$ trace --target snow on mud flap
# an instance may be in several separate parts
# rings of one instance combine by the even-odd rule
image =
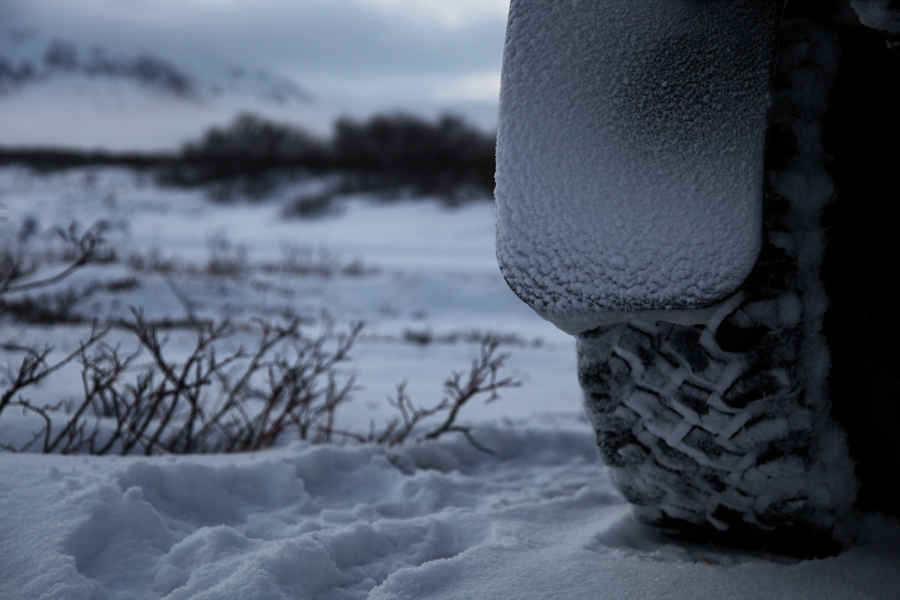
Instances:
[[[850,537],[846,523],[859,488],[843,431],[833,418],[827,391],[829,353],[821,329],[827,301],[819,272],[825,250],[821,212],[835,192],[823,165],[821,125],[838,53],[833,41],[806,18],[781,28],[783,0],[606,0],[602,2],[512,0],[503,65],[497,165],[497,251],[501,269],[511,288],[543,317],[578,337],[578,373],[603,460],[639,520],[685,538],[807,556],[835,555]],[[766,156],[766,125],[779,118],[796,131],[797,143]],[[779,29],[782,91],[770,96]]]

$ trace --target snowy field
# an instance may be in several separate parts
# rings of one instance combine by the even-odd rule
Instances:
[[[119,170],[79,171],[40,176],[16,168],[0,171],[0,241],[36,252],[55,248],[51,228],[77,222],[83,229],[100,222],[119,259],[115,263],[88,267],[60,285],[62,290],[94,290],[69,308],[72,323],[38,325],[6,320],[0,323],[3,342],[53,344],[58,354],[73,350],[91,329],[83,320],[127,318],[131,306],[154,318],[184,319],[187,303],[198,315],[249,323],[254,317],[303,319],[311,333],[320,330],[326,312],[337,330],[365,323],[343,373],[356,375],[356,390],[335,417],[341,429],[362,432],[385,423],[397,413],[385,400],[401,381],[416,404],[435,404],[449,373],[467,369],[486,333],[503,340],[500,351],[510,354],[503,371],[523,383],[488,405],[478,399],[463,409],[459,419],[492,454],[481,452],[459,434],[392,447],[355,443],[313,445],[285,436],[274,448],[251,454],[138,457],[41,455],[36,452],[0,455],[0,599],[351,599],[483,598],[698,599],[742,598],[900,599],[900,526],[874,514],[857,517],[855,544],[836,559],[802,561],[756,552],[675,543],[636,524],[596,456],[592,431],[583,416],[575,373],[574,340],[533,314],[506,286],[495,263],[493,205],[485,201],[450,209],[435,201],[347,199],[317,219],[285,219],[283,209],[298,195],[313,193],[319,181],[298,182],[263,202],[213,203],[200,192],[159,189],[146,179]],[[77,395],[82,383],[74,363],[32,392],[33,401],[48,403]],[[0,443],[22,443],[37,426],[29,417],[4,413],[0,419]],[[172,353],[187,352],[193,335],[176,327],[167,332]],[[110,338],[127,346],[129,338],[115,329]],[[39,274],[52,275],[62,264],[46,264]]]

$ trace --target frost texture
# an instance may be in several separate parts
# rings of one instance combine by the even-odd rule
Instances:
[[[781,0],[740,0],[703,2],[675,0],[609,0],[601,3],[512,1],[504,55],[498,137],[497,188],[497,252],[502,271],[513,290],[537,312],[567,332],[576,333],[619,318],[633,318],[633,311],[692,309],[714,306],[736,290],[753,268],[760,248],[767,95],[776,29],[782,4]]]

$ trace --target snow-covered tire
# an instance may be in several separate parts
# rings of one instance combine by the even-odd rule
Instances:
[[[706,325],[693,327],[638,321],[596,329],[578,336],[578,370],[588,412],[597,433],[599,451],[621,493],[635,506],[635,514],[641,521],[670,530],[684,537],[800,555],[819,556],[837,553],[845,535],[840,528],[853,502],[854,483],[843,433],[829,416],[829,407],[822,397],[808,393],[796,370],[804,344],[800,299],[794,294],[756,295],[745,292]]]
[[[705,325],[687,326],[638,320],[594,329],[578,335],[578,371],[588,415],[596,431],[599,451],[621,493],[633,504],[636,518],[685,538],[803,556],[833,555],[848,541],[847,521],[859,488],[844,429],[836,422],[828,392],[830,356],[822,325],[828,302],[821,273],[827,236],[822,220],[823,208],[835,198],[834,180],[829,176],[823,142],[828,93],[838,69],[838,36],[823,22],[801,15],[786,19],[782,28],[770,122],[763,250],[757,265],[743,287]]]

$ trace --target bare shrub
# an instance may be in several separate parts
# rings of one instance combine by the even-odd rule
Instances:
[[[421,346],[427,346],[433,343],[436,338],[431,330],[419,330],[405,329],[402,334],[402,337],[405,342]]]
[[[249,113],[240,113],[231,124],[223,128],[214,127],[208,130],[199,142],[189,142],[183,146],[183,155],[189,159],[218,159],[222,165],[230,161],[241,161],[243,169],[247,168],[247,160],[253,167],[310,161],[321,157],[325,152],[324,144],[298,127],[282,123],[275,123],[259,116]]]
[[[155,273],[166,277],[185,276],[193,277],[206,276],[225,278],[245,277],[253,273],[259,273],[303,277],[309,276],[330,277],[342,276],[356,278],[379,274],[379,268],[364,263],[359,259],[346,260],[337,253],[326,248],[315,248],[293,245],[282,245],[280,258],[272,261],[252,261],[245,247],[234,243],[222,236],[215,236],[207,240],[208,255],[205,263],[199,264],[164,257],[155,249],[142,253],[130,253],[122,262],[132,270],[141,273]]]
[[[243,113],[227,126],[210,128],[197,140],[184,144],[179,153],[116,153],[45,148],[30,149],[0,148],[0,164],[23,164],[42,171],[104,165],[129,167],[140,173],[152,172],[159,183],[185,187],[203,186],[211,199],[224,201],[239,197],[261,199],[271,195],[288,181],[313,174],[339,174],[342,181],[332,184],[322,195],[298,198],[287,208],[285,216],[304,218],[323,215],[336,209],[332,200],[341,195],[362,192],[378,194],[385,198],[406,195],[410,197],[437,196],[449,204],[493,198],[495,160],[495,135],[481,131],[458,116],[446,114],[433,121],[402,113],[375,116],[363,122],[344,117],[336,122],[330,139],[320,139],[295,125],[274,122],[258,115]],[[167,76],[160,65],[139,61],[125,68],[162,83]],[[2,89],[3,63],[0,59],[0,85]]]
[[[243,277],[249,270],[249,262],[246,247],[234,244],[223,235],[216,235],[207,239],[208,257],[205,269],[206,274],[213,276],[236,278]]]
[[[444,382],[444,395],[440,402],[428,408],[417,407],[406,393],[406,382],[398,384],[395,397],[388,399],[388,403],[399,411],[400,416],[391,421],[378,435],[371,433],[367,441],[394,446],[404,443],[425,420],[436,415],[444,415],[442,422],[420,434],[418,440],[434,440],[447,433],[455,432],[463,434],[474,447],[488,454],[495,453],[481,444],[471,434],[471,427],[457,424],[457,419],[461,410],[474,398],[487,395],[486,404],[499,399],[499,389],[519,387],[522,382],[511,377],[497,377],[509,355],[505,353],[496,355],[500,341],[487,336],[481,341],[479,357],[473,360],[468,372],[456,371]]]
[[[92,227],[82,233],[78,233],[77,226],[73,224],[67,229],[58,228],[54,230],[63,244],[63,249],[59,254],[69,262],[53,275],[38,279],[32,278],[48,259],[31,251],[26,242],[11,243],[0,248],[0,318],[9,314],[23,320],[40,323],[59,322],[72,322],[82,320],[72,315],[72,309],[76,304],[103,288],[104,284],[92,284],[80,290],[70,289],[37,297],[22,297],[10,300],[11,295],[21,294],[51,287],[63,281],[79,270],[91,264],[108,263],[115,260],[115,253],[105,245],[100,227]],[[125,285],[124,281],[115,283],[111,285]]]
[[[538,338],[528,341],[516,333],[484,332],[479,330],[453,331],[442,334],[436,334],[430,328],[416,329],[406,328],[399,337],[392,335],[383,335],[372,338],[385,343],[394,343],[401,342],[425,347],[433,344],[452,345],[461,343],[470,344],[481,344],[485,338],[495,340],[504,346],[530,347],[539,347],[543,345],[543,341]]]
[[[327,162],[327,145],[296,126],[272,122],[253,114],[242,113],[229,125],[223,128],[215,127],[208,130],[199,141],[186,143],[179,157],[161,173],[161,182],[184,186],[211,185],[213,199],[226,200],[238,194],[252,198],[261,198],[274,190],[291,171],[323,168]]]
[[[340,211],[335,202],[335,195],[330,192],[325,192],[309,196],[299,196],[289,203],[282,211],[282,216],[286,218],[309,219],[314,219],[336,214]]]
[[[252,114],[241,114],[227,127],[209,129],[200,140],[186,144],[178,158],[164,165],[160,177],[161,182],[184,186],[206,186],[212,199],[227,200],[239,195],[259,199],[275,191],[284,181],[300,174],[340,172],[343,178],[318,195],[297,197],[285,210],[284,217],[311,218],[335,212],[335,198],[344,194],[363,192],[403,192],[413,197],[435,195],[450,203],[492,197],[495,165],[495,136],[481,131],[455,115],[444,115],[433,122],[406,114],[375,115],[364,122],[342,117],[336,122],[330,139],[319,140],[297,126],[272,122]]]
[[[0,419],[5,409],[16,408],[38,417],[41,425],[20,447],[3,441],[1,448],[18,453],[36,447],[43,453],[134,454],[175,454],[254,451],[270,447],[286,434],[315,443],[330,443],[340,439],[391,446],[402,444],[418,432],[417,441],[435,439],[447,433],[462,433],[479,451],[492,452],[473,438],[469,427],[456,423],[460,412],[474,397],[487,396],[486,402],[497,400],[501,389],[519,386],[521,382],[497,375],[509,355],[496,353],[500,341],[486,338],[468,372],[454,372],[444,383],[444,397],[432,407],[417,407],[407,395],[405,383],[398,386],[396,397],[387,400],[400,414],[377,433],[374,429],[366,435],[335,428],[337,410],[348,401],[355,382],[353,374],[340,374],[339,365],[346,361],[362,327],[361,323],[340,335],[329,325],[315,338],[302,334],[299,320],[280,324],[260,320],[255,323],[255,346],[222,353],[222,342],[240,331],[232,323],[192,321],[196,329],[195,345],[185,360],[174,360],[167,355],[167,340],[160,327],[136,310],[126,326],[138,343],[138,349],[127,353],[105,341],[109,330],[95,327],[78,349],[52,364],[48,360],[52,347],[35,348],[6,345],[2,349],[24,354],[19,366],[0,367],[5,388],[0,396]],[[72,362],[80,362],[83,397],[38,406],[23,394]],[[429,428],[423,428],[429,418],[441,415],[443,420]],[[150,363],[139,365],[136,361],[146,354]]]
[[[135,387],[122,386],[109,398],[111,406],[124,406],[127,410],[116,414],[115,435],[122,435],[122,452],[127,453],[139,446],[145,454],[158,453],[230,452],[257,450],[270,446],[289,429],[294,429],[299,439],[320,442],[331,441],[329,431],[335,409],[347,399],[353,384],[352,376],[338,383],[335,367],[345,359],[362,325],[355,326],[348,334],[334,335],[330,326],[319,336],[310,339],[301,332],[299,319],[282,325],[258,320],[255,347],[220,355],[216,350],[218,342],[234,335],[236,329],[227,322],[198,324],[196,343],[189,357],[183,362],[172,361],[165,356],[165,341],[154,326],[135,312],[135,320],[128,325],[153,362],[141,371]],[[330,350],[325,347],[330,343],[335,347]]]
[[[177,271],[185,269],[174,258],[163,258],[158,249],[152,249],[147,252],[143,253],[132,252],[124,259],[124,263],[134,271],[141,272],[159,273],[165,275],[170,275]]]
[[[0,440],[0,448],[14,452],[37,450],[45,453],[134,454],[173,454],[254,451],[270,447],[287,433],[316,444],[343,440],[394,446],[411,439],[430,440],[452,432],[461,433],[478,449],[491,452],[474,439],[469,427],[456,423],[460,412],[472,399],[484,395],[489,402],[497,399],[499,390],[520,385],[519,381],[497,375],[509,355],[496,353],[502,340],[488,336],[481,338],[480,354],[467,372],[455,372],[445,381],[443,399],[429,408],[414,405],[402,383],[388,403],[400,413],[380,431],[372,430],[366,435],[335,428],[337,410],[349,400],[356,379],[343,366],[362,328],[362,323],[337,334],[328,320],[317,336],[304,334],[300,317],[284,321],[256,320],[244,328],[228,321],[199,320],[191,303],[173,283],[172,288],[181,301],[188,317],[179,323],[149,320],[135,308],[130,319],[114,325],[130,334],[137,348],[129,352],[109,343],[110,326],[102,327],[95,322],[88,337],[74,351],[52,361],[53,347],[0,342],[0,350],[21,358],[0,367],[0,420],[16,409],[39,424],[25,443]],[[5,252],[0,282],[0,309],[12,306],[5,297],[12,293],[35,290],[59,283],[86,265],[109,258],[100,235],[90,230],[79,236],[74,227],[58,233],[73,250],[73,261],[56,274],[43,279],[29,279],[37,269],[23,253]],[[82,394],[47,405],[35,402],[27,395],[65,367],[78,363],[81,369]],[[194,344],[184,359],[173,358],[165,331],[172,326],[189,327],[195,332]],[[254,344],[229,350],[227,341],[252,332]],[[243,263],[206,269],[230,275],[245,268]],[[108,283],[114,288],[137,285],[133,280]],[[326,272],[346,268],[336,261]]]
[[[274,272],[285,275],[306,276],[312,275],[330,277],[340,273],[345,267],[339,256],[323,247],[317,250],[307,247],[286,244],[281,247],[282,262],[263,266],[263,271]]]
[[[454,115],[445,115],[433,123],[407,114],[377,115],[363,123],[344,118],[336,122],[332,144],[336,163],[370,175],[381,174],[395,180],[389,183],[405,183],[420,187],[422,192],[429,193],[449,192],[463,184],[493,189],[495,140]]]
[[[167,339],[159,328],[136,310],[126,326],[138,343],[138,348],[129,354],[104,342],[109,329],[95,329],[76,351],[52,364],[47,361],[52,348],[4,347],[25,354],[20,365],[1,368],[6,387],[0,397],[0,410],[17,407],[40,418],[43,425],[21,448],[4,444],[5,450],[24,451],[36,444],[42,452],[106,454],[111,453],[173,454],[251,451],[269,447],[291,429],[299,439],[320,443],[332,442],[335,411],[348,399],[354,381],[352,376],[339,377],[337,365],[345,361],[362,325],[354,326],[347,334],[335,334],[330,325],[317,337],[303,335],[299,320],[281,324],[257,321],[255,346],[221,353],[222,342],[240,331],[233,324],[194,321],[196,336],[194,347],[185,360],[179,361],[167,356]],[[80,362],[84,397],[39,407],[22,394],[71,362]],[[149,364],[137,365],[138,358],[148,356]]]
[[[88,318],[76,310],[84,302],[100,292],[124,292],[138,287],[139,283],[135,278],[127,277],[104,282],[92,281],[79,287],[70,286],[62,290],[42,293],[35,295],[24,295],[16,299],[0,300],[0,314],[10,315],[18,322],[43,325],[60,324],[73,324],[91,322]]]
[[[36,406],[20,394],[27,389],[37,387],[54,373],[76,360],[106,336],[108,328],[98,329],[95,324],[88,339],[81,342],[78,349],[61,359],[51,363],[48,359],[53,350],[52,346],[22,346],[7,342],[0,344],[0,348],[5,351],[19,354],[23,356],[17,367],[10,365],[0,366],[0,375],[4,388],[0,394],[0,418],[6,409],[18,407],[25,413],[33,413],[42,419],[44,427],[34,434],[31,440],[20,448],[0,442],[0,448],[10,451],[26,450],[39,440],[43,440],[42,446],[45,452],[51,452],[63,443],[63,451],[71,444],[71,440],[83,432],[78,430],[79,415],[75,415],[57,435],[53,437],[51,413],[68,409],[64,401],[51,406]]]
[[[22,245],[8,245],[0,248],[0,299],[7,294],[23,292],[51,286],[65,279],[87,264],[112,262],[115,258],[115,253],[105,244],[99,227],[90,228],[82,234],[78,233],[77,225],[73,223],[68,229],[57,228],[54,230],[67,249],[66,255],[70,263],[54,275],[40,280],[26,281],[40,266],[40,262]]]

